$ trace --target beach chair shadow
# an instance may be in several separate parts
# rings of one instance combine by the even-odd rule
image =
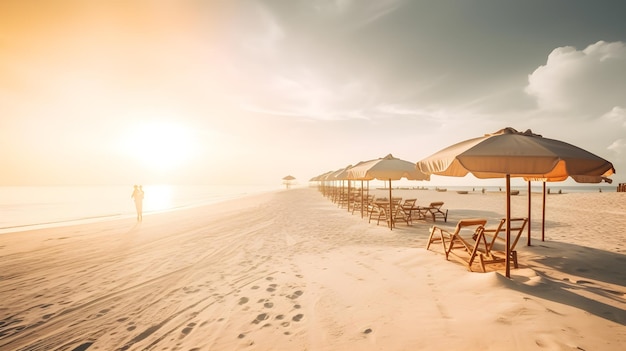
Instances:
[[[534,271],[540,280],[541,284],[533,283],[524,274],[518,275],[512,270],[512,279],[508,279],[502,276],[501,281],[510,288],[533,296],[571,306],[596,316],[626,326],[626,311],[623,307],[626,303],[626,272],[623,268],[626,263],[626,255],[568,243],[547,241],[526,248],[525,253],[537,258],[524,260],[524,266]]]

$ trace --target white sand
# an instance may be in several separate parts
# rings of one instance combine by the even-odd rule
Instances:
[[[0,235],[0,350],[384,350],[620,350],[626,341],[626,193],[577,193],[547,196],[546,242],[540,242],[541,196],[533,193],[533,246],[527,248],[525,236],[518,245],[520,268],[512,271],[512,280],[502,276],[503,266],[492,266],[487,273],[470,272],[456,260],[446,261],[439,247],[424,250],[431,221],[416,221],[412,226],[401,224],[392,231],[339,208],[313,189],[293,189],[190,210],[146,216],[141,224],[125,220]],[[498,193],[460,193],[411,190],[393,193],[407,198],[416,196],[419,205],[440,199],[450,211],[447,227],[452,227],[462,217],[486,217],[493,223],[504,214],[505,195]],[[513,216],[525,216],[527,196],[513,196]]]

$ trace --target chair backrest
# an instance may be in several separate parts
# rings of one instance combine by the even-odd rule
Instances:
[[[440,208],[443,206],[444,202],[431,202],[430,205],[431,208],[439,209]]]
[[[485,226],[487,222],[487,220],[482,218],[476,218],[472,219],[463,219],[458,222],[455,229],[455,233],[459,233],[460,232],[462,228],[466,227],[477,226]]]
[[[525,227],[528,222],[528,218],[527,217],[524,217],[520,218],[511,218],[510,222],[511,228],[511,235],[515,234],[515,238],[513,243],[511,245],[511,250],[514,250],[517,243]]]
[[[511,233],[511,237],[513,241],[511,245],[510,250],[514,250],[517,243],[520,237],[528,222],[528,218],[524,217],[517,218],[510,218]],[[505,237],[500,237],[499,234],[506,231],[506,225],[505,227],[506,219],[502,218],[499,222],[497,227],[490,229],[486,230],[487,233],[492,233],[493,237],[491,244],[492,248],[497,238],[504,241]]]
[[[415,204],[417,199],[405,199],[403,204],[402,205],[403,208],[412,208]]]

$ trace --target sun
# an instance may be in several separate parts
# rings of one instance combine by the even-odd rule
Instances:
[[[175,170],[186,163],[192,158],[196,151],[193,132],[182,124],[175,122],[152,121],[138,123],[132,126],[126,131],[123,142],[123,146],[124,152],[130,155],[143,165],[151,169],[161,171]]]

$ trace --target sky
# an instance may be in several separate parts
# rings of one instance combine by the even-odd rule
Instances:
[[[212,1],[190,0],[85,1],[0,0],[0,185],[189,184],[279,184],[284,176],[293,175],[301,185],[323,173],[389,154],[414,163],[451,144],[509,127],[572,143],[614,163],[614,184],[626,181],[626,5],[623,1],[543,0],[510,1],[492,0],[338,0]],[[480,180],[434,177],[431,184],[482,184]]]

